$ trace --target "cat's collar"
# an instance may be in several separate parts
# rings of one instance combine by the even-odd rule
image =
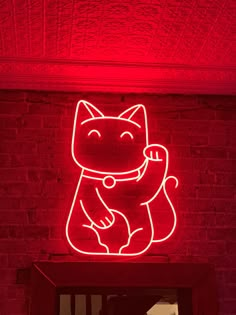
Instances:
[[[84,169],[82,172],[82,176],[88,178],[102,181],[102,182],[104,186],[105,187],[109,189],[114,187],[116,184],[116,182],[128,181],[133,180],[137,180],[140,176],[140,169],[134,171],[129,173],[112,174],[112,175],[100,173]]]

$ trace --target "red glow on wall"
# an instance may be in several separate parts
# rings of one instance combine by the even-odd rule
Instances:
[[[117,117],[111,116],[106,116],[92,104],[82,100],[78,102],[75,114],[71,148],[73,160],[82,169],[66,224],[66,237],[71,247],[78,253],[93,255],[133,256],[142,254],[148,250],[152,243],[165,241],[172,235],[176,227],[177,219],[174,207],[167,191],[167,181],[172,180],[178,185],[178,181],[176,177],[168,175],[169,155],[167,150],[162,144],[149,144],[147,115],[145,107],[141,104],[133,106],[125,111]],[[152,217],[152,202],[159,197],[161,191],[168,202],[173,219],[172,226],[161,239],[155,239],[155,224]]]

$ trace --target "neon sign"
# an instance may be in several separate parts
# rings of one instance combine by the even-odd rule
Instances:
[[[135,105],[125,111],[117,117],[105,115],[93,105],[81,99],[77,105],[74,120],[71,148],[72,156],[76,164],[80,167],[81,171],[66,225],[66,236],[69,244],[77,253],[93,255],[134,256],[142,254],[148,250],[152,243],[165,241],[172,235],[176,227],[177,219],[174,207],[167,192],[166,181],[173,180],[176,188],[178,184],[177,178],[173,176],[168,176],[169,153],[163,145],[157,144],[149,144],[148,133],[148,125],[146,111],[144,105]],[[159,196],[162,191],[168,203],[173,219],[173,223],[165,236],[160,239],[155,239],[155,226],[152,214],[152,204]]]

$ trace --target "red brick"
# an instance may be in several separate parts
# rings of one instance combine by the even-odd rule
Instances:
[[[202,226],[199,227],[201,228],[197,228],[197,223],[193,228],[191,227],[186,227],[186,225],[185,223],[185,227],[181,228],[181,229],[179,232],[180,235],[182,239],[187,240],[200,240],[205,241],[207,238],[207,233],[206,228],[202,228]]]
[[[230,142],[229,138],[227,134],[227,133],[223,134],[219,134],[209,135],[209,145],[212,146],[227,146]]]
[[[208,143],[208,137],[204,135],[194,135],[194,136],[183,131],[183,133],[178,133],[180,132],[173,131],[172,138],[172,143],[175,145],[207,145]]]
[[[234,254],[235,256],[236,250],[236,243],[235,238],[233,239],[230,240],[232,241],[227,242],[227,250],[228,254]],[[235,275],[236,277],[236,273],[235,271]],[[236,279],[235,282],[236,284]]]
[[[11,167],[26,167],[30,168],[34,167],[41,168],[46,168],[51,167],[55,164],[59,164],[55,160],[53,155],[49,154],[48,152],[44,152],[44,154],[39,154],[36,152],[28,152],[26,153],[13,154],[9,157],[11,158],[10,163],[8,161],[8,168],[10,164]]]
[[[0,169],[0,182],[26,182],[27,180],[27,170],[25,169],[10,168],[6,168],[4,169]]]
[[[236,268],[232,270],[227,270],[226,274],[226,278],[227,282],[231,284],[235,284],[236,286]]]
[[[5,130],[6,134],[9,130],[13,129],[17,130],[18,129],[37,128],[41,128],[42,126],[42,116],[38,115],[24,115],[18,114],[17,116],[17,112],[7,115],[1,114],[0,121],[0,127]]]
[[[210,240],[223,240],[223,239],[227,240],[236,239],[236,226],[235,228],[223,227],[225,228],[220,228],[208,229],[207,232],[207,238]]]
[[[0,303],[0,309],[2,309],[3,301],[6,300],[7,300],[8,296],[7,287],[5,285],[1,284],[0,289],[0,294],[1,298]]]
[[[7,268],[8,264],[8,255],[6,254],[0,254],[0,268]]]
[[[60,154],[64,154],[64,149],[60,142],[56,144],[49,139],[42,143],[39,143],[38,146],[38,152],[40,155],[43,154],[51,154],[55,156],[56,155]]]
[[[236,284],[232,285],[228,285],[225,289],[225,293],[229,299],[235,299],[236,295]]]
[[[27,183],[7,183],[9,184],[4,183],[0,183],[0,196],[12,196],[16,197],[16,196],[20,197],[32,195],[30,196],[38,196],[41,192],[42,194],[42,183],[38,182],[34,183],[33,182],[29,184]]]
[[[20,200],[19,198],[15,198],[3,197],[4,198],[0,198],[1,211],[3,208],[4,210],[13,209],[11,210],[19,209],[20,205]]]
[[[24,299],[25,297],[25,288],[22,286],[17,286],[17,287],[12,285],[8,285],[10,286],[7,286],[7,295],[9,299],[15,299],[20,298]]]
[[[211,256],[215,256],[222,255],[224,252],[225,254],[225,242],[223,241],[211,241],[206,242],[198,241],[187,241],[186,243],[188,247],[188,252],[192,254],[192,255]]]
[[[53,198],[61,194],[61,195],[68,191],[71,187],[71,185],[70,184],[66,184],[59,182],[56,183],[48,182],[45,184],[44,191],[44,195],[48,197],[52,197]]]
[[[212,159],[208,160],[207,164],[207,168],[212,171],[223,172],[232,172],[232,170],[235,170],[236,165],[234,160],[221,159],[217,158],[216,159]]]
[[[1,284],[5,284],[5,285],[7,284],[14,283],[14,281],[16,277],[16,273],[14,269],[2,269],[1,267],[0,272]]]
[[[8,239],[9,233],[8,232],[8,228],[4,225],[5,226],[0,226],[0,239]]]
[[[7,115],[1,114],[0,119],[0,128],[6,132],[7,134],[7,130],[11,128],[11,129],[16,128],[17,128],[17,120],[19,116],[16,115],[16,116],[12,114],[13,115]]]
[[[201,158],[217,158],[215,159],[222,158],[226,158],[227,156],[227,152],[225,149],[225,148],[212,147],[208,146],[207,147],[203,146],[191,146],[190,150],[191,154],[191,156]]]
[[[164,123],[164,127],[168,130],[170,127],[174,135],[175,132],[184,132],[192,136],[207,136],[210,128],[209,121],[205,121],[183,120],[174,120],[160,121],[160,122],[154,117],[153,121],[157,120],[157,130],[160,123],[161,127]]]
[[[219,173],[215,174],[215,183],[218,185],[228,185],[235,186],[236,184],[236,172],[231,171],[233,172],[231,173]]]
[[[188,213],[182,214],[181,218],[178,220],[181,220],[185,227],[187,226],[187,227],[191,226],[192,227],[201,227],[214,226],[216,221],[215,214],[211,213],[198,213],[190,212],[192,213]]]
[[[230,123],[232,122],[220,121],[210,121],[208,122],[209,130],[209,135],[212,136],[217,135],[224,135],[228,133],[228,130],[234,127],[234,124]]]
[[[228,226],[236,226],[236,216],[235,209],[231,209],[235,211],[234,212],[230,212],[226,213],[226,219],[225,221]]]
[[[205,170],[206,168],[207,163],[206,159],[196,158],[192,159],[194,158],[187,157],[189,158],[181,157],[173,157],[175,158],[170,161],[170,165],[173,167],[173,171],[174,173],[176,169],[179,170],[179,169],[183,171],[190,171],[195,170],[197,171],[203,169]],[[190,174],[192,173],[190,172],[189,172]],[[172,154],[171,155],[172,157]]]
[[[21,254],[26,252],[26,242],[23,240],[2,240],[0,243],[0,252],[5,254],[6,253],[19,253]]]
[[[204,109],[198,108],[200,109],[194,108],[196,109],[183,111],[180,114],[180,119],[197,120],[214,120],[215,118],[215,111],[212,109]]]
[[[64,254],[62,253],[66,254],[69,252],[69,248],[65,240],[38,240],[37,242],[34,240],[27,240],[27,246],[26,244],[28,254],[41,253],[45,253],[48,258],[49,253],[50,254],[57,253]]]
[[[16,120],[17,126],[20,129],[31,129],[33,128],[38,129],[42,128],[42,116],[40,115],[25,115],[23,116],[18,116]]]
[[[0,142],[0,153],[2,153],[7,154],[5,153],[11,154],[26,153],[36,152],[37,148],[37,144],[33,141],[32,142],[20,141],[4,141]]]
[[[1,154],[3,152],[0,152],[0,164],[0,168],[10,167],[11,165],[11,156],[10,158],[9,154]]]
[[[236,200],[231,200],[225,199],[219,200],[221,199],[213,199],[212,202],[213,208],[216,213],[222,213],[222,212],[226,214],[234,212],[234,211],[236,204]]]
[[[189,145],[190,141],[190,136],[186,132],[180,133],[174,132],[171,137],[172,139],[172,143],[175,145],[187,145],[185,144]]]
[[[53,142],[55,141],[55,130],[51,128],[34,128],[29,129],[23,128],[24,129],[20,129],[17,135],[17,140],[23,142],[35,142],[37,143],[48,142],[48,138],[49,139]]]
[[[236,149],[234,148],[227,148],[228,156],[229,159],[234,159],[235,161],[236,157]]]
[[[204,135],[196,135],[194,136],[190,136],[189,144],[190,142],[190,144],[195,146],[208,145],[208,136]]]
[[[211,213],[215,213],[215,204],[213,200],[209,199],[202,199],[188,198],[184,198],[183,197],[178,199],[177,209],[186,209],[185,213],[186,212],[191,212],[198,213],[196,212]]]
[[[22,314],[25,315],[27,314],[28,305],[26,303],[25,299],[21,299],[19,298],[17,299],[9,299],[5,302],[4,303],[2,307],[3,315],[11,314],[14,315]]]
[[[196,193],[196,188],[192,185],[193,186],[189,186],[186,182],[186,184],[182,184],[182,182],[180,187],[181,191],[181,196],[187,198],[185,197],[189,198],[193,198],[197,196]]]
[[[50,229],[50,239],[54,240],[59,239],[63,239],[63,238],[65,235],[65,226],[63,225],[58,225],[56,226],[51,226]]]
[[[17,211],[1,211],[1,217],[0,226],[2,225],[6,226],[7,225],[13,224],[18,225],[25,224],[27,221],[27,216],[25,211],[21,211],[17,209],[15,210]]]
[[[54,209],[55,211],[55,205],[60,204],[61,208],[63,208],[67,202],[68,205],[68,197],[59,195],[61,196],[55,197],[42,197],[44,196],[38,197],[34,197],[30,198],[26,197],[26,198],[20,200],[20,207],[22,210],[27,209],[38,209],[36,208],[43,209]],[[76,187],[76,182],[75,185]]]
[[[213,255],[208,257],[208,262],[215,266],[215,268],[222,271],[222,278],[225,277],[225,271],[226,269],[231,267],[232,265],[231,257],[223,255]],[[219,287],[219,289],[225,289],[225,287]],[[222,279],[224,280],[220,282],[225,282],[225,279]],[[218,277],[218,272],[217,275]]]
[[[61,126],[61,117],[57,117],[59,116],[57,115],[53,116],[48,116],[47,118],[47,116],[43,118],[43,127],[46,128],[60,128]],[[73,122],[71,126],[70,124],[70,128],[73,124]],[[71,123],[71,121],[69,122]]]
[[[18,268],[18,269],[22,268],[26,268],[31,266],[32,262],[33,259],[31,255],[28,255],[24,253],[19,253],[17,254],[13,253],[8,256],[8,267],[11,268]]]
[[[216,119],[219,120],[235,120],[236,118],[236,111],[231,109],[227,110],[228,109],[223,109],[221,110],[217,110],[216,113]],[[234,105],[235,107],[235,104]]]
[[[0,114],[8,114],[6,115],[15,114],[13,115],[20,114],[26,114],[28,111],[28,104],[23,102],[16,102],[14,101],[10,102],[5,101],[1,102],[0,110]]]
[[[64,214],[65,216],[65,211],[69,211],[69,208],[68,210],[66,209],[60,210],[57,206],[57,210],[56,211],[54,206],[53,210],[47,210],[41,209],[37,211],[31,211],[31,214],[28,213],[29,218],[29,222],[30,224],[45,225],[51,226],[51,225],[55,224],[59,225],[64,223],[65,221]]]
[[[73,124],[74,123],[73,116],[71,115],[67,117],[62,117],[61,122],[61,128],[63,128],[63,130],[68,129],[72,132]]]
[[[47,181],[55,181],[57,182],[61,180],[61,173],[54,169],[47,169],[41,170],[43,169],[29,169],[28,171],[28,175],[29,181],[39,181],[39,180],[44,182]]]
[[[236,312],[236,307],[235,298],[231,298],[233,299],[225,300],[223,302],[223,306],[224,314],[222,312],[223,315],[225,314],[228,315],[228,314],[230,315],[234,315]]]
[[[46,99],[48,98],[41,98],[43,99],[36,101],[35,99],[34,101],[32,100],[29,104],[29,110],[28,108],[29,114],[38,115],[51,115],[60,117],[60,115],[64,115],[67,113],[68,109],[65,105],[55,104],[57,103],[52,104]]]
[[[190,146],[188,145],[177,145],[179,146],[175,145],[171,144],[172,145],[168,145],[167,149],[168,149],[170,153],[171,151],[171,156],[178,158],[180,157],[182,158],[186,158],[191,157],[190,148]]]
[[[49,237],[49,230],[48,226],[42,226],[36,225],[38,226],[33,225],[29,225],[24,227],[24,236],[25,238],[30,240],[31,239],[48,239]]]
[[[202,256],[192,255],[178,255],[180,256],[174,255],[168,255],[171,263],[184,263],[182,262],[191,263],[208,263],[208,258]]]
[[[198,194],[199,198],[224,198],[222,199],[230,198],[234,198],[235,191],[235,187],[233,186],[199,186],[198,189]]]
[[[228,135],[229,140],[228,143],[233,147],[235,147],[236,143],[236,127],[235,130],[231,133]]]
[[[16,104],[18,102],[24,101],[25,99],[26,94],[25,91],[13,90],[1,90],[0,97],[0,102],[2,103],[4,101],[10,102],[14,102],[15,100]]]
[[[153,132],[151,136],[150,138],[149,136],[149,138],[150,143],[154,143],[156,142],[164,144],[162,145],[167,145],[171,143],[171,134],[169,132],[165,132],[163,131],[161,132],[155,133]]]
[[[15,129],[0,129],[0,138],[6,140],[16,140],[17,136],[17,130]]]
[[[174,170],[173,172],[178,180],[180,184],[179,189],[182,189],[182,183],[184,183],[184,185],[195,184],[199,184],[200,179],[200,175],[199,172],[194,172],[190,173],[189,171],[178,171],[174,168],[172,169]]]
[[[20,240],[18,239],[23,239],[24,235],[24,229],[22,224],[22,226],[18,225],[16,226],[12,225],[8,227],[9,235],[9,239],[15,239]]]

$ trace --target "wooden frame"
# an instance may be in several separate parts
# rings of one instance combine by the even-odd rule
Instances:
[[[32,292],[31,315],[58,315],[60,294],[77,294],[82,290],[87,291],[92,288],[93,290],[102,289],[107,290],[111,288],[121,289],[125,287],[131,289],[144,288],[148,289],[161,288],[176,288],[180,294],[180,300],[184,299],[187,294],[184,293],[186,289],[192,289],[185,292],[192,292],[190,299],[191,301],[192,315],[218,315],[215,275],[213,266],[208,264],[180,263],[162,263],[139,261],[133,261],[131,262],[38,262],[33,264],[32,269]]]

